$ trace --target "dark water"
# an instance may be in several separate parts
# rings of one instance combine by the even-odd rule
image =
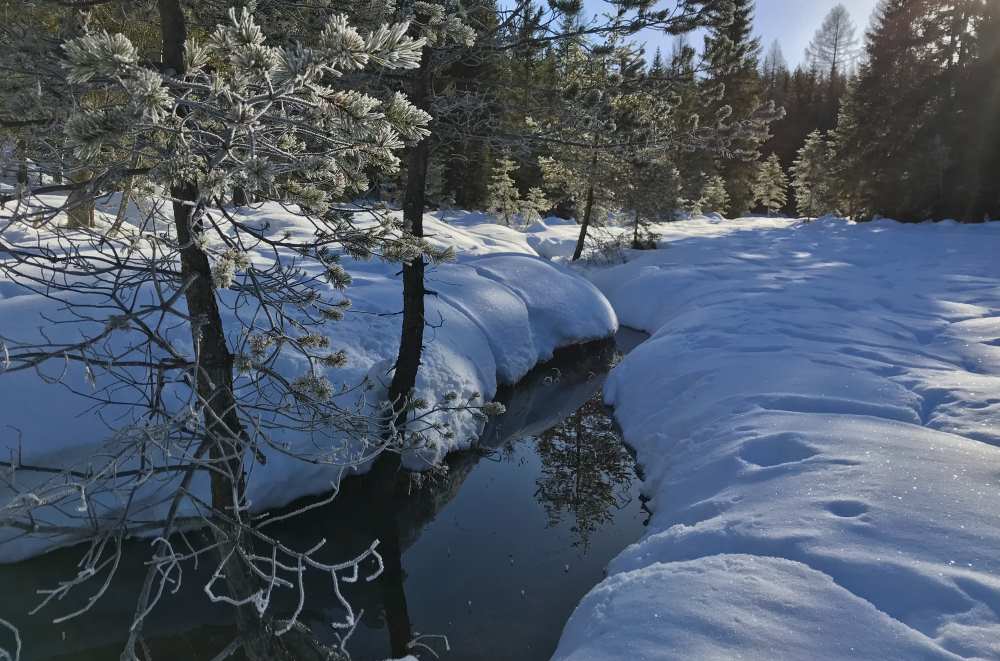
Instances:
[[[489,660],[547,660],[555,649],[562,627],[583,595],[603,578],[606,562],[640,536],[645,519],[634,462],[601,402],[602,379],[620,355],[642,341],[640,334],[623,331],[616,345],[591,346],[566,352],[503,395],[509,412],[491,422],[478,449],[450,456],[447,471],[412,482],[392,505],[393,515],[377,511],[371,485],[363,479],[346,480],[338,499],[270,530],[287,545],[304,549],[327,537],[326,560],[341,561],[381,538],[388,570],[378,580],[351,585],[344,595],[363,614],[346,647],[354,659],[367,661],[402,655],[402,643],[415,638],[434,652],[416,646],[409,652],[422,659]],[[54,626],[50,618],[73,609],[70,603],[31,617],[23,615],[36,601],[35,591],[67,577],[81,552],[70,548],[15,566],[0,567],[0,617],[17,622],[25,640],[25,659],[117,659],[145,569],[138,561],[124,566],[112,588],[87,616]],[[190,573],[176,594],[165,598],[146,628],[155,659],[212,659],[235,635],[229,609],[210,605],[200,589],[206,577]],[[344,612],[330,593],[328,581],[311,585],[302,620],[326,643],[336,642],[330,622],[343,620]],[[147,547],[130,555],[147,558]]]

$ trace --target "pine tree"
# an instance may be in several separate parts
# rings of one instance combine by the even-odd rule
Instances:
[[[638,158],[628,162],[626,176],[629,185],[623,194],[622,204],[624,209],[632,214],[631,224],[632,230],[631,245],[633,249],[655,249],[659,238],[652,230],[652,225],[657,222],[673,220],[680,207],[680,177],[678,172],[668,160],[661,158]]]
[[[561,64],[564,82],[557,114],[540,130],[557,137],[561,144],[557,154],[539,159],[546,189],[558,199],[570,198],[576,205],[583,205],[579,219],[581,229],[573,259],[577,261],[582,256],[591,224],[596,224],[613,203],[622,183],[622,159],[646,147],[644,131],[651,122],[649,99],[635,83],[643,71],[644,64],[638,52],[610,43],[591,48],[589,53],[583,48],[570,50]]]
[[[484,90],[509,85],[523,99],[524,89],[537,74],[535,64],[528,66],[522,58],[523,74],[518,76],[513,63],[501,56],[499,37],[496,33],[499,17],[495,0],[467,0],[462,3],[464,21],[477,32],[475,54],[469,47],[462,56],[440,56],[445,63],[434,75],[434,86],[442,95],[434,111],[435,129],[432,137],[434,156],[442,163],[445,198],[454,198],[456,205],[465,209],[483,209],[487,202],[487,191],[494,151],[489,134],[499,119],[504,126],[514,118],[503,113],[499,106]],[[533,15],[532,7],[525,7],[525,13]],[[538,58],[532,53],[524,57]]]
[[[525,222],[528,223],[538,220],[551,209],[552,205],[541,187],[531,187],[525,199],[520,202],[520,213]]]
[[[413,254],[402,260],[403,307],[400,341],[388,393],[389,406],[385,421],[389,436],[402,435],[401,444],[408,442],[405,436],[413,413],[412,394],[415,388],[422,355],[425,324],[425,275],[426,263],[423,254]],[[416,109],[426,113],[431,110],[434,96],[434,75],[452,61],[455,51],[471,48],[484,30],[478,32],[463,21],[461,17],[449,11],[451,3],[421,1],[405,4],[402,8],[410,19],[409,29],[422,40],[418,69],[404,82],[409,98]],[[424,237],[423,220],[427,204],[427,177],[432,151],[432,142],[429,135],[422,135],[409,151],[406,161],[406,177],[403,189],[403,213],[402,234],[405,241],[420,242]],[[373,473],[388,476],[397,472],[401,461],[398,453],[383,454]],[[385,476],[386,485],[395,484]]]
[[[733,0],[730,12],[723,8],[717,9],[705,40],[704,59],[709,72],[705,83],[709,88],[721,90],[722,94],[710,108],[721,125],[757,119],[754,131],[743,131],[731,141],[724,158],[718,161],[717,170],[724,178],[730,201],[728,207],[719,210],[737,216],[748,212],[754,201],[754,185],[760,145],[769,137],[767,131],[768,124],[781,115],[761,112],[763,104],[758,66],[761,48],[758,39],[753,36],[753,24],[755,5],[754,0]]]
[[[865,56],[849,104],[845,103],[842,116],[848,123],[834,140],[839,155],[852,154],[857,160],[850,168],[836,167],[839,189],[850,191],[853,184],[862,183],[856,205],[864,213],[885,215],[901,220],[919,221],[929,218],[960,218],[974,222],[997,212],[995,186],[984,176],[996,162],[997,135],[995,109],[990,103],[998,94],[995,71],[998,60],[997,52],[996,3],[973,0],[883,0],[866,39]]]
[[[806,217],[816,217],[836,210],[830,207],[830,170],[829,149],[824,135],[817,130],[809,134],[792,167],[792,186],[795,192],[796,206],[799,215]]]
[[[499,216],[503,221],[505,225],[510,225],[513,218],[521,208],[520,197],[511,174],[516,169],[516,163],[506,155],[494,163],[488,190],[488,209]]]
[[[328,15],[315,45],[272,41],[248,10],[234,11],[214,31],[191,23],[179,0],[161,0],[144,19],[160,31],[152,53],[122,33],[84,24],[78,35],[34,61],[20,61],[25,78],[64,67],[63,79],[81,102],[41,116],[50,135],[23,134],[25,156],[50,176],[68,159],[86,172],[57,184],[31,182],[13,194],[2,194],[7,222],[27,231],[2,235],[7,254],[0,264],[4,278],[22,282],[70,310],[85,298],[92,307],[76,329],[47,345],[8,343],[3,350],[11,370],[34,369],[51,360],[86,366],[95,403],[134,407],[126,416],[116,413],[113,440],[91,457],[71,501],[61,496],[5,511],[7,520],[43,521],[84,501],[92,551],[83,562],[99,573],[118,559],[103,555],[136,526],[167,539],[175,534],[177,518],[204,517],[211,540],[181,557],[156,543],[123,658],[138,658],[143,622],[168,580],[194,557],[220,556],[208,593],[236,606],[241,656],[252,659],[320,658],[318,645],[304,658],[302,623],[279,621],[261,594],[279,585],[300,586],[305,566],[320,570],[339,595],[338,567],[272,542],[248,507],[253,465],[272,452],[316,466],[344,452],[345,437],[360,440],[370,422],[337,404],[327,373],[344,364],[344,354],[330,347],[322,327],[342,317],[349,278],[337,259],[340,252],[405,260],[424,254],[445,257],[422,242],[407,240],[392,216],[375,214],[361,230],[341,204],[367,189],[369,173],[394,173],[403,146],[427,135],[428,117],[399,92],[379,99],[341,85],[344,75],[372,67],[398,72],[419,66],[424,40],[408,37],[405,23],[358,29],[343,14]],[[130,226],[59,227],[73,200],[107,198],[131,187],[141,192],[148,215]],[[234,186],[242,186],[256,200],[272,202],[316,228],[303,239],[233,214],[227,201]],[[61,100],[48,82],[38,84],[38,111]],[[287,430],[309,435],[309,450],[288,446]],[[272,255],[264,264],[249,258],[253,249]],[[62,465],[52,473],[67,476],[79,467]],[[273,559],[265,571],[257,557]]]
[[[759,169],[757,184],[757,200],[767,211],[770,216],[785,206],[787,202],[787,191],[789,182],[777,154],[771,154]]]
[[[730,207],[730,197],[726,187],[726,181],[721,175],[715,175],[709,178],[703,191],[702,196],[698,203],[698,207],[704,212],[716,212],[723,213]]]

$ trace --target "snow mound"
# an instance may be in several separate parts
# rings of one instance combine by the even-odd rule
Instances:
[[[655,334],[613,371],[604,393],[646,473],[654,514],[646,535],[609,565],[609,577],[584,600],[565,629],[556,659],[667,658],[894,658],[1000,658],[1000,462],[1000,225],[854,223],[829,217],[807,224],[789,220],[691,221],[670,226],[672,249],[644,254],[628,264],[587,273],[614,305],[622,324]]]
[[[618,329],[615,314],[601,292],[573,271],[537,258],[515,231],[473,222],[467,227],[447,224],[430,215],[424,220],[431,241],[457,248],[457,262],[427,269],[427,287],[436,294],[426,298],[428,327],[416,395],[433,407],[450,391],[464,399],[479,392],[481,401],[491,401],[500,384],[514,383],[563,346],[609,337]],[[21,372],[0,375],[0,419],[6,428],[17,430],[0,438],[0,454],[20,457],[24,464],[66,466],[86,463],[87,457],[99,456],[113,444],[112,431],[133,417],[128,406],[110,406],[95,413],[88,398],[72,393],[67,385],[84,394],[91,391],[83,368],[70,365],[62,385],[47,383],[35,373]],[[353,304],[343,320],[325,327],[333,350],[345,350],[349,365],[326,373],[335,386],[355,387],[367,378],[388,381],[388,368],[399,347],[402,298],[399,265],[345,258],[342,263],[354,280],[347,292]],[[254,466],[248,495],[256,512],[279,507],[301,497],[326,492],[339,477],[340,467],[330,464],[331,451],[343,465],[356,461],[350,444],[335,451],[307,432],[284,431],[281,440],[294,452],[323,454],[327,463],[307,464],[277,451],[265,450],[266,464]],[[45,319],[67,318],[67,313],[43,297],[28,294],[13,283],[0,281],[0,312],[4,337],[23,339],[36,337],[44,324],[50,337],[78,333],[79,325],[50,325]],[[407,467],[426,470],[450,452],[471,446],[481,431],[481,422],[464,413],[448,417],[454,437],[435,436],[433,444],[404,456]],[[72,535],[50,537],[26,536],[0,526],[0,562],[14,561],[75,541]],[[265,205],[242,219],[299,238],[311,237],[315,229],[275,205]],[[227,328],[237,328],[235,315],[252,320],[254,310],[233,291],[219,291]],[[282,356],[276,368],[290,380],[308,369],[301,358]],[[348,411],[372,399],[372,392],[356,387],[337,400]],[[169,331],[176,345],[191,348],[185,327]],[[149,518],[158,518],[165,503],[150,493]],[[18,488],[28,488],[31,475],[18,473]],[[129,331],[114,334],[113,342],[129,343]],[[0,486],[0,507],[11,497],[11,492]],[[62,364],[44,370],[51,376],[61,376]],[[336,301],[341,295],[332,288],[321,293]],[[256,262],[270,259],[263,251],[251,256]],[[229,336],[233,347],[240,337]]]
[[[719,555],[686,562],[656,563],[639,570],[615,574],[588,595],[577,608],[554,658],[563,661],[594,661],[608,659],[818,659],[850,658],[901,661],[948,658],[926,641],[864,601],[843,590],[828,577],[801,564],[777,558],[746,555]],[[827,644],[818,656],[816,640],[821,637]],[[761,631],[780,632],[780,637],[761,636]],[[630,613],[628,618],[615,617],[620,613]]]

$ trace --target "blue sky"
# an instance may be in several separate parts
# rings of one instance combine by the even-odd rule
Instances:
[[[793,67],[803,60],[804,51],[826,14],[839,2],[845,5],[858,29],[858,37],[862,36],[878,0],[757,0],[756,29],[766,51],[774,39],[779,40],[786,58]]]
[[[757,0],[756,29],[765,51],[775,39],[779,40],[789,65],[793,67],[804,59],[804,51],[825,16],[838,2],[842,2],[850,13],[858,30],[858,37],[862,36],[878,0]],[[670,38],[652,34],[647,40],[648,52],[652,52],[658,44],[665,51],[669,51]],[[587,0],[586,7],[592,12],[600,12],[604,3],[597,0]],[[692,45],[700,46],[700,36],[696,44],[692,38]]]

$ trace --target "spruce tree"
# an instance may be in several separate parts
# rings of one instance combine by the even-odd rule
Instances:
[[[754,185],[760,145],[768,139],[767,126],[781,114],[762,113],[761,83],[758,68],[761,47],[758,39],[753,36],[753,24],[755,5],[754,0],[733,0],[732,7],[717,9],[705,40],[704,59],[708,74],[705,84],[721,93],[710,110],[725,124],[758,119],[754,131],[743,131],[732,139],[728,148],[717,163],[717,172],[724,178],[730,204],[722,211],[735,217],[748,212],[754,201]]]
[[[836,210],[831,207],[830,185],[830,163],[828,146],[824,135],[818,130],[809,134],[792,167],[792,186],[795,192],[797,213],[804,217],[816,217]]]
[[[985,100],[998,94],[994,72],[997,63],[996,2],[938,2],[934,0],[885,0],[879,7],[866,41],[865,56],[845,117],[849,124],[835,140],[840,154],[854,154],[860,162],[848,170],[852,181],[863,182],[863,199],[857,203],[867,213],[914,221],[950,217],[976,221],[997,211],[995,197],[983,192],[994,186],[981,176],[989,167],[994,150],[985,145],[996,144],[995,113]]]
[[[494,163],[488,190],[488,210],[498,215],[505,225],[510,225],[513,218],[521,208],[520,197],[511,174],[516,168],[515,162],[506,155]]]
[[[764,207],[769,215],[773,214],[784,207],[787,202],[788,179],[781,164],[780,160],[776,154],[771,154],[761,166],[758,173],[756,194],[758,203]]]
[[[668,150],[665,158],[672,163],[679,173],[677,210],[692,213],[701,213],[698,204],[720,151],[721,143],[715,136],[715,126],[711,121],[713,117],[703,117],[706,107],[712,104],[712,94],[699,80],[695,51],[681,35],[675,38],[668,68],[661,78],[650,74],[651,82],[662,87],[660,93],[671,99],[676,123],[684,127],[683,132],[707,140],[708,144],[714,144],[716,149],[706,149],[696,140],[677,140]]]
[[[730,206],[730,197],[726,187],[726,180],[720,175],[714,175],[708,179],[698,204],[699,209],[703,212],[710,212],[725,213]]]
[[[520,204],[520,213],[525,222],[528,223],[538,220],[551,209],[552,205],[550,201],[541,187],[531,187],[524,199]]]

